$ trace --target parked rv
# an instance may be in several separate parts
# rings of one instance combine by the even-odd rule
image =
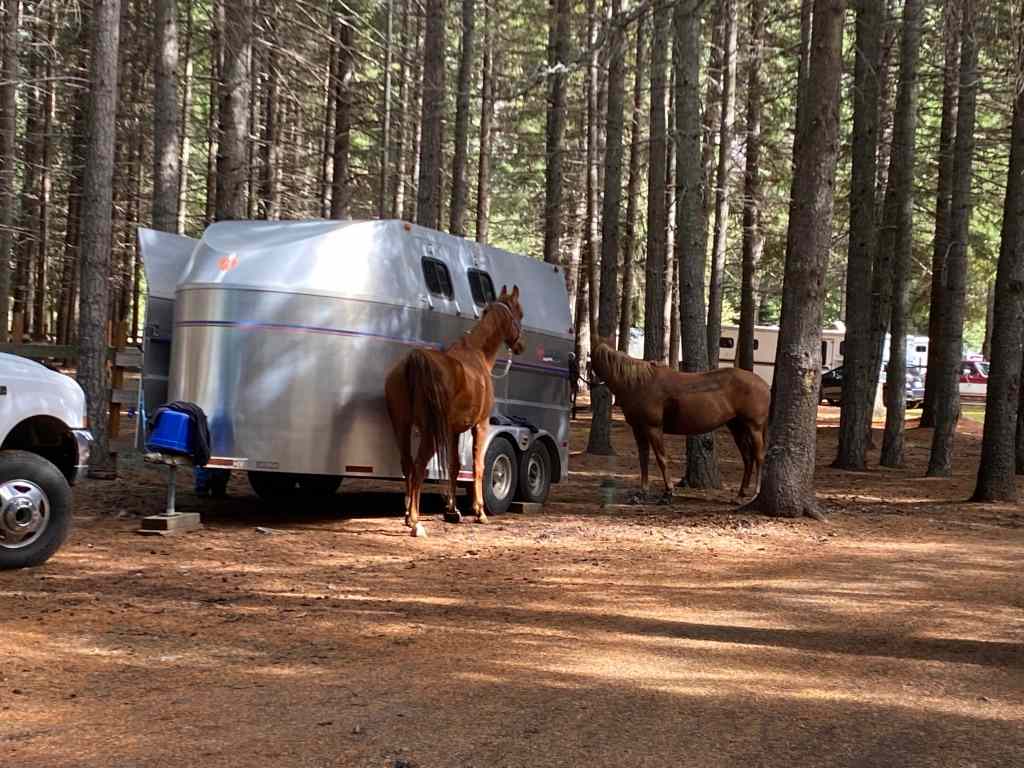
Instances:
[[[520,286],[527,349],[520,356],[500,358],[494,371],[496,402],[483,472],[488,512],[503,512],[515,498],[544,502],[551,484],[567,478],[570,398],[568,367],[574,339],[564,275],[558,266],[399,221],[314,221],[294,222],[230,221],[210,225],[200,240],[140,229],[140,246],[149,288],[140,420],[168,399],[192,401],[204,409],[209,423],[212,455],[207,467],[246,471],[254,491],[266,498],[333,493],[345,477],[402,479],[401,464],[384,403],[384,380],[389,368],[413,346],[446,346],[474,326],[502,284]],[[459,446],[463,481],[471,479],[471,439],[464,433]],[[435,458],[427,469],[430,480],[442,477]]]

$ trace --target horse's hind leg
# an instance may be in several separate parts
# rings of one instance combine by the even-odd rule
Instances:
[[[643,501],[646,495],[648,480],[649,456],[650,444],[645,426],[632,426],[631,424],[637,446],[640,469],[640,489],[638,494],[633,497],[633,503],[639,503]]]
[[[649,429],[649,439],[655,455],[663,480],[665,490],[661,501],[666,502],[671,500],[672,493],[668,478],[667,467],[667,459],[663,439],[663,434],[661,430]]]
[[[456,506],[457,485],[458,477],[461,467],[461,459],[459,449],[459,433],[452,433],[449,440],[448,475],[448,497],[445,518],[447,522],[457,523],[461,522],[462,517]]]
[[[426,468],[433,454],[432,444],[421,435],[420,441],[412,469],[409,496],[410,500],[408,512],[406,518],[406,524],[414,528],[418,521],[422,486],[426,476]]]
[[[750,481],[753,469],[753,446],[750,431],[750,426],[738,419],[732,419],[727,424],[743,461],[744,471],[742,482],[737,495],[738,499],[744,497]]]

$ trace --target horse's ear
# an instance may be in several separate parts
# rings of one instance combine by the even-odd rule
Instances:
[[[518,300],[519,294],[519,290],[518,285],[514,285],[511,297],[514,300]]]
[[[502,285],[498,298],[500,299],[506,296],[507,296],[507,287],[506,285]]]

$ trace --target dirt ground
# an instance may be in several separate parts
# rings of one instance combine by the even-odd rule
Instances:
[[[623,498],[637,477],[634,445],[620,422],[615,429],[616,459],[573,456],[570,476],[541,514],[496,516],[489,526],[427,519],[428,538],[411,539],[401,524],[401,495],[353,482],[324,509],[272,508],[257,501],[240,476],[223,502],[196,499],[183,478],[179,507],[203,513],[203,530],[170,539],[139,536],[137,516],[162,511],[163,475],[152,467],[128,466],[116,482],[90,481],[76,488],[76,527],[66,547],[40,570],[0,573],[0,765],[21,768],[160,766],[336,766],[500,768],[516,766],[1024,766],[1024,587],[1024,509],[961,503],[972,487],[979,453],[977,424],[957,438],[958,469],[953,479],[923,479],[930,433],[911,430],[908,469],[845,473],[827,468],[835,452],[835,413],[823,408],[817,479],[820,502],[830,522],[779,521],[733,512],[740,467],[734,447],[719,435],[725,487],[720,493],[678,491],[671,507],[598,506],[600,480],[615,475]],[[578,421],[572,445],[585,446],[586,421]],[[683,440],[670,440],[676,478]]]

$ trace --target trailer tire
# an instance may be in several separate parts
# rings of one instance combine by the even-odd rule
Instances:
[[[296,487],[296,478],[294,474],[286,473],[255,471],[249,471],[247,474],[250,487],[263,500],[277,500],[294,495]]]
[[[323,498],[333,496],[339,488],[342,482],[342,476],[333,475],[295,474],[299,492],[304,496],[308,497]]]
[[[528,503],[544,504],[548,497],[551,485],[551,470],[552,462],[550,452],[545,444],[537,440],[531,446],[521,457],[519,465],[518,490],[517,497],[520,501]]]
[[[488,514],[501,514],[507,511],[515,497],[518,477],[518,464],[515,448],[504,436],[497,436],[491,442],[485,454],[482,480],[485,509]]]
[[[14,450],[0,451],[0,570],[37,566],[49,559],[63,544],[71,528],[71,491],[67,479],[55,465],[43,457],[30,452]]]

